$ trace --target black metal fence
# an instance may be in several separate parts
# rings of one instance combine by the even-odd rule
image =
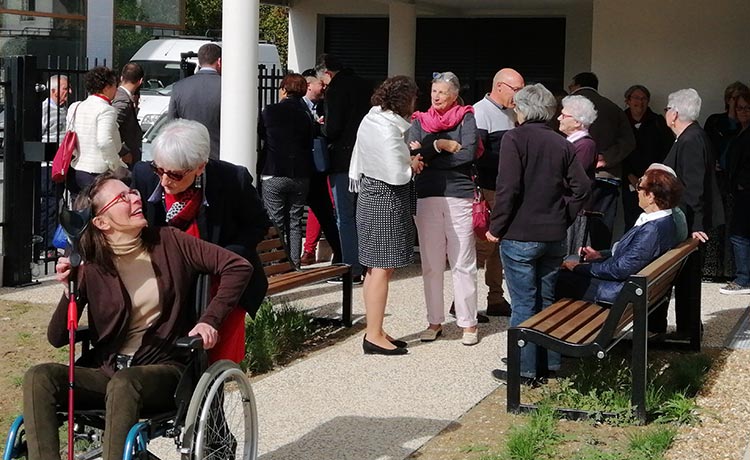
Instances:
[[[70,103],[87,98],[82,76],[89,68],[101,64],[97,61],[54,57],[40,59],[35,56],[0,57],[0,109],[4,110],[0,116],[0,149],[2,154],[1,193],[2,218],[0,225],[2,232],[2,283],[6,286],[18,286],[30,283],[39,276],[51,273],[59,252],[52,246],[52,239],[58,223],[58,212],[63,194],[62,187],[50,181],[51,162],[65,131],[66,108]],[[269,104],[278,102],[278,87],[284,73],[281,68],[259,65],[259,110]],[[70,88],[65,92],[63,81]],[[56,97],[49,97],[52,89]]]

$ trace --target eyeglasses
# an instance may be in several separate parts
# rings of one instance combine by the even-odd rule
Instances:
[[[523,89],[523,86],[519,87],[515,87],[505,82],[501,82],[501,85],[505,85],[509,88],[515,93]]]
[[[736,111],[750,112],[750,106],[736,106]]]
[[[192,170],[178,171],[169,171],[157,166],[153,160],[150,164],[153,171],[157,176],[161,177],[165,175],[170,179],[174,181],[179,182],[183,180]]]
[[[560,113],[560,117],[561,119],[570,118],[574,118],[574,116],[569,114],[567,114],[563,112]]]
[[[673,108],[668,106],[663,109],[663,110],[665,114],[669,111],[674,109]]]
[[[635,187],[637,191],[642,191],[647,192],[646,188],[642,186],[641,187],[642,180],[643,182],[643,177],[640,177],[637,181]]]
[[[108,210],[117,204],[121,202],[129,202],[133,198],[139,198],[141,193],[136,189],[131,189],[122,192],[116,196],[105,205],[96,214],[97,217],[103,214]]]

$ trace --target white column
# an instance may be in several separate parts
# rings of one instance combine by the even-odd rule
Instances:
[[[106,62],[107,66],[112,67],[113,63],[113,41],[114,7],[114,0],[87,1],[87,12],[86,55],[89,59],[89,64],[92,68],[96,59],[99,66]]]
[[[317,36],[317,14],[314,10],[304,9],[304,5],[300,5],[289,9],[289,24],[288,55],[287,68],[299,72],[315,66],[317,57],[317,52],[316,45],[318,41]]]
[[[408,1],[391,1],[389,5],[389,51],[388,76],[399,75],[403,75],[414,77],[415,70],[416,28],[416,7],[413,0]]]
[[[258,81],[259,0],[224,0],[223,6],[222,69],[221,142],[220,159],[247,167],[257,183],[256,172],[257,150]]]

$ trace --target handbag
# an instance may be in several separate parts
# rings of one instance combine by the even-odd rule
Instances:
[[[487,241],[486,234],[489,230],[490,218],[490,210],[487,203],[478,187],[475,187],[474,198],[472,205],[472,225],[475,237],[483,241]]]
[[[73,127],[76,113],[80,103],[76,107],[70,125],[63,138],[54,157],[51,172],[51,180],[56,183],[63,183],[68,172],[73,158],[78,149],[78,139]]]
[[[328,171],[330,164],[330,158],[328,152],[327,143],[327,139],[324,137],[315,137],[313,140],[313,161],[315,170],[319,172],[324,172]]]

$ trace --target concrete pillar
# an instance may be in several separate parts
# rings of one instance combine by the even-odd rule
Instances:
[[[87,1],[87,10],[86,55],[89,59],[89,64],[92,68],[96,59],[99,65],[103,65],[106,61],[107,66],[112,67],[113,63],[113,35],[114,13],[114,0]]]
[[[399,75],[403,75],[414,77],[415,70],[416,44],[416,7],[413,0],[407,1],[391,1],[389,5],[389,51],[388,76]]]
[[[221,134],[220,159],[246,167],[254,178],[257,187],[256,167],[257,157],[258,78],[259,4],[259,0],[223,0],[222,71]]]
[[[289,23],[288,54],[287,68],[299,72],[315,66],[317,57],[317,36],[318,28],[317,13],[313,10],[304,8],[304,4],[297,7],[289,9]]]

